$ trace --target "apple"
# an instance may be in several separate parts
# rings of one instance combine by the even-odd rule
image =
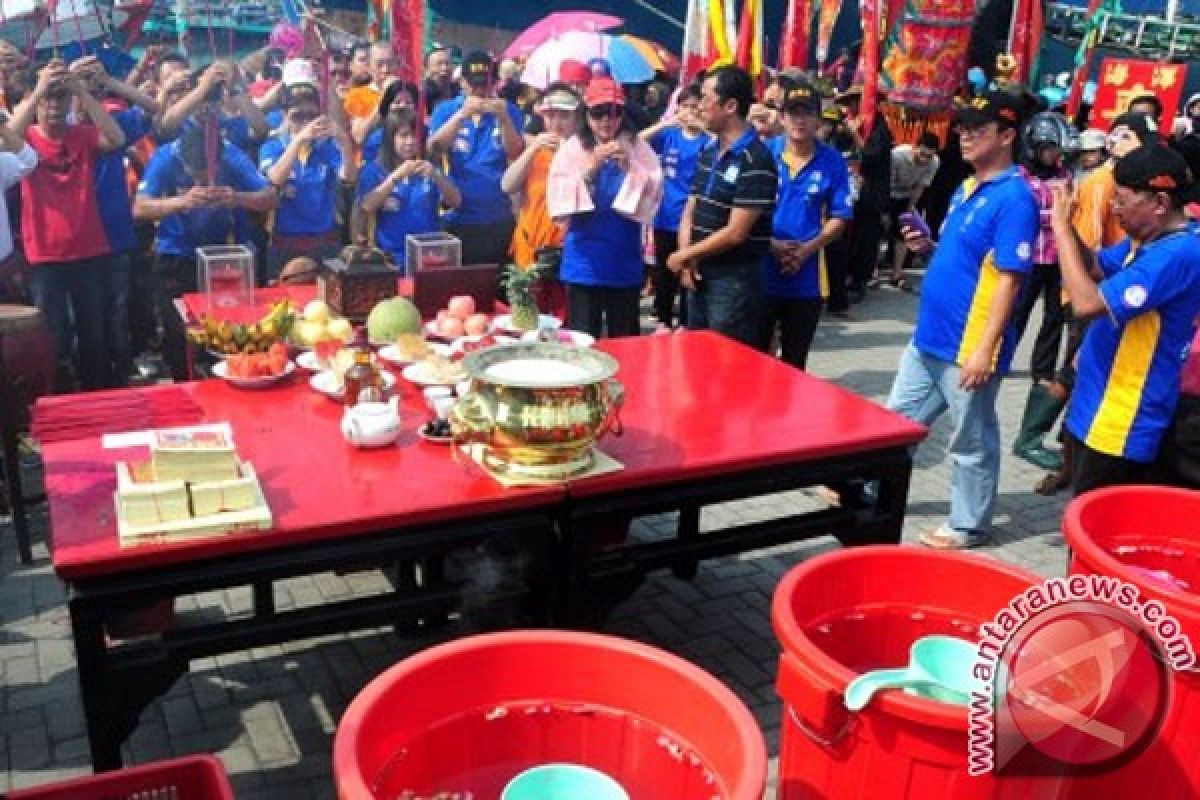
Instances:
[[[327,304],[320,300],[314,300],[306,304],[302,315],[304,320],[316,323],[323,324],[330,321],[331,313]]]
[[[448,310],[449,314],[461,320],[465,320],[476,312],[476,305],[472,296],[466,295],[459,295],[450,298],[448,305]]]
[[[332,337],[347,343],[351,342],[354,337],[354,333],[353,328],[349,320],[345,318],[338,318],[330,321],[327,328],[328,334]]]
[[[464,324],[462,320],[453,316],[448,316],[438,324],[438,332],[443,336],[450,338],[457,338],[464,335]]]
[[[487,315],[478,313],[468,316],[464,323],[465,334],[473,336],[480,335],[487,333],[489,326],[489,319]]]

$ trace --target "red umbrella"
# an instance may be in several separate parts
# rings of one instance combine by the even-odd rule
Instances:
[[[608,30],[624,24],[624,19],[612,15],[583,11],[568,11],[551,13],[521,33],[504,52],[504,58],[520,58],[528,55],[539,46],[549,40],[565,33],[578,31],[591,32]]]

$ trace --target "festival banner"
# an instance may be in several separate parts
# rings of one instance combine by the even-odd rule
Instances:
[[[715,51],[715,46],[712,40],[712,30],[709,18],[709,0],[688,0],[687,14],[685,24],[681,63],[681,85],[686,84],[701,71],[707,68]]]
[[[421,85],[422,75],[426,5],[425,0],[384,0],[389,4],[392,15],[391,24],[391,39],[396,60],[396,74],[400,79],[417,85]]]
[[[1149,61],[1126,59],[1106,58],[1101,65],[1095,102],[1091,110],[1090,125],[1108,131],[1114,118],[1125,111],[1132,100],[1138,96],[1148,94],[1157,96],[1163,105],[1164,111],[1160,121],[1165,127],[1175,118],[1181,102],[1187,76],[1187,64],[1166,64]]]
[[[888,20],[891,30],[886,43],[880,71],[880,86],[892,104],[919,111],[940,111],[950,107],[966,70],[971,30],[975,12],[975,0],[908,0],[899,19]]]
[[[811,0],[790,0],[785,17],[780,37],[778,65],[780,69],[795,68],[804,69],[807,65],[810,25],[812,11]]]
[[[1012,21],[1010,25],[1007,52],[1015,57],[1017,68],[1014,75],[1014,80],[1021,85],[1026,85],[1034,78],[1044,30],[1044,15],[1043,0],[1014,0]]]
[[[744,0],[743,10],[738,39],[736,58],[738,65],[747,71],[751,76],[756,78],[761,74],[763,65],[762,52],[762,6],[763,0]]]
[[[863,80],[863,91],[860,108],[860,113],[862,120],[862,135],[864,139],[868,138],[874,125],[878,103],[879,75],[880,13],[880,0],[862,0],[860,4],[863,36],[863,43],[861,48],[859,70]]]
[[[823,69],[828,64],[829,56],[829,49],[834,29],[842,8],[842,0],[818,0],[819,5],[817,12],[816,60],[819,67]]]
[[[1087,27],[1075,56],[1074,74],[1067,104],[1067,116],[1073,119],[1078,112],[1082,98],[1084,85],[1090,73],[1095,44],[1098,40],[1101,28],[1114,8],[1119,7],[1119,0],[1089,0],[1086,17]]]

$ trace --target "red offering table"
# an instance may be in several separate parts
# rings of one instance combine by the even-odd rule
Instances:
[[[340,438],[341,406],[306,387],[303,372],[274,388],[246,392],[217,381],[73,397],[68,420],[49,420],[53,400],[39,405],[46,431],[58,431],[58,441],[45,441],[44,456],[55,571],[66,581],[93,763],[98,770],[120,766],[120,744],[134,728],[141,710],[186,671],[189,660],[316,635],[433,616],[458,608],[460,591],[437,580],[442,556],[501,535],[520,537],[531,558],[549,563],[556,585],[535,596],[553,619],[572,624],[596,619],[613,599],[651,570],[670,567],[686,578],[699,560],[830,533],[847,543],[899,541],[911,467],[910,448],[924,437],[925,429],[854,395],[715,334],[692,333],[601,342],[618,360],[626,394],[623,436],[606,438],[601,447],[625,466],[617,472],[538,489],[504,489],[474,466],[454,461],[450,448],[419,441],[414,429],[427,418],[420,391],[401,379],[404,435],[397,448],[358,452]],[[123,400],[173,419],[185,405],[206,422],[230,421],[240,456],[254,463],[275,518],[274,530],[121,548],[113,521],[114,462],[130,452],[105,450],[87,421],[89,403],[107,414]],[[873,508],[827,510],[699,534],[699,514],[704,505],[812,485],[856,479],[881,481]],[[127,612],[184,595],[239,586],[255,586],[254,616],[185,626],[181,619],[159,637],[132,645],[108,642],[105,628]],[[400,586],[390,594],[277,612],[272,601],[271,581],[325,571],[388,566],[421,564],[425,583]],[[680,511],[678,535],[650,542],[618,541],[632,516]],[[187,392],[185,402],[142,402],[157,392]]]

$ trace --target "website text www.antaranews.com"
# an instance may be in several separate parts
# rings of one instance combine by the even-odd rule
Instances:
[[[968,746],[968,773],[981,776],[995,770],[995,708],[996,688],[994,682],[1002,658],[1015,633],[1025,622],[1056,607],[1071,603],[1100,603],[1128,613],[1156,638],[1169,665],[1176,670],[1192,669],[1196,662],[1195,651],[1180,624],[1158,600],[1143,598],[1139,588],[1116,577],[1096,575],[1075,575],[1052,579],[1026,589],[996,614],[992,622],[981,626],[974,676],[979,682],[980,688],[972,692],[969,709]]]

